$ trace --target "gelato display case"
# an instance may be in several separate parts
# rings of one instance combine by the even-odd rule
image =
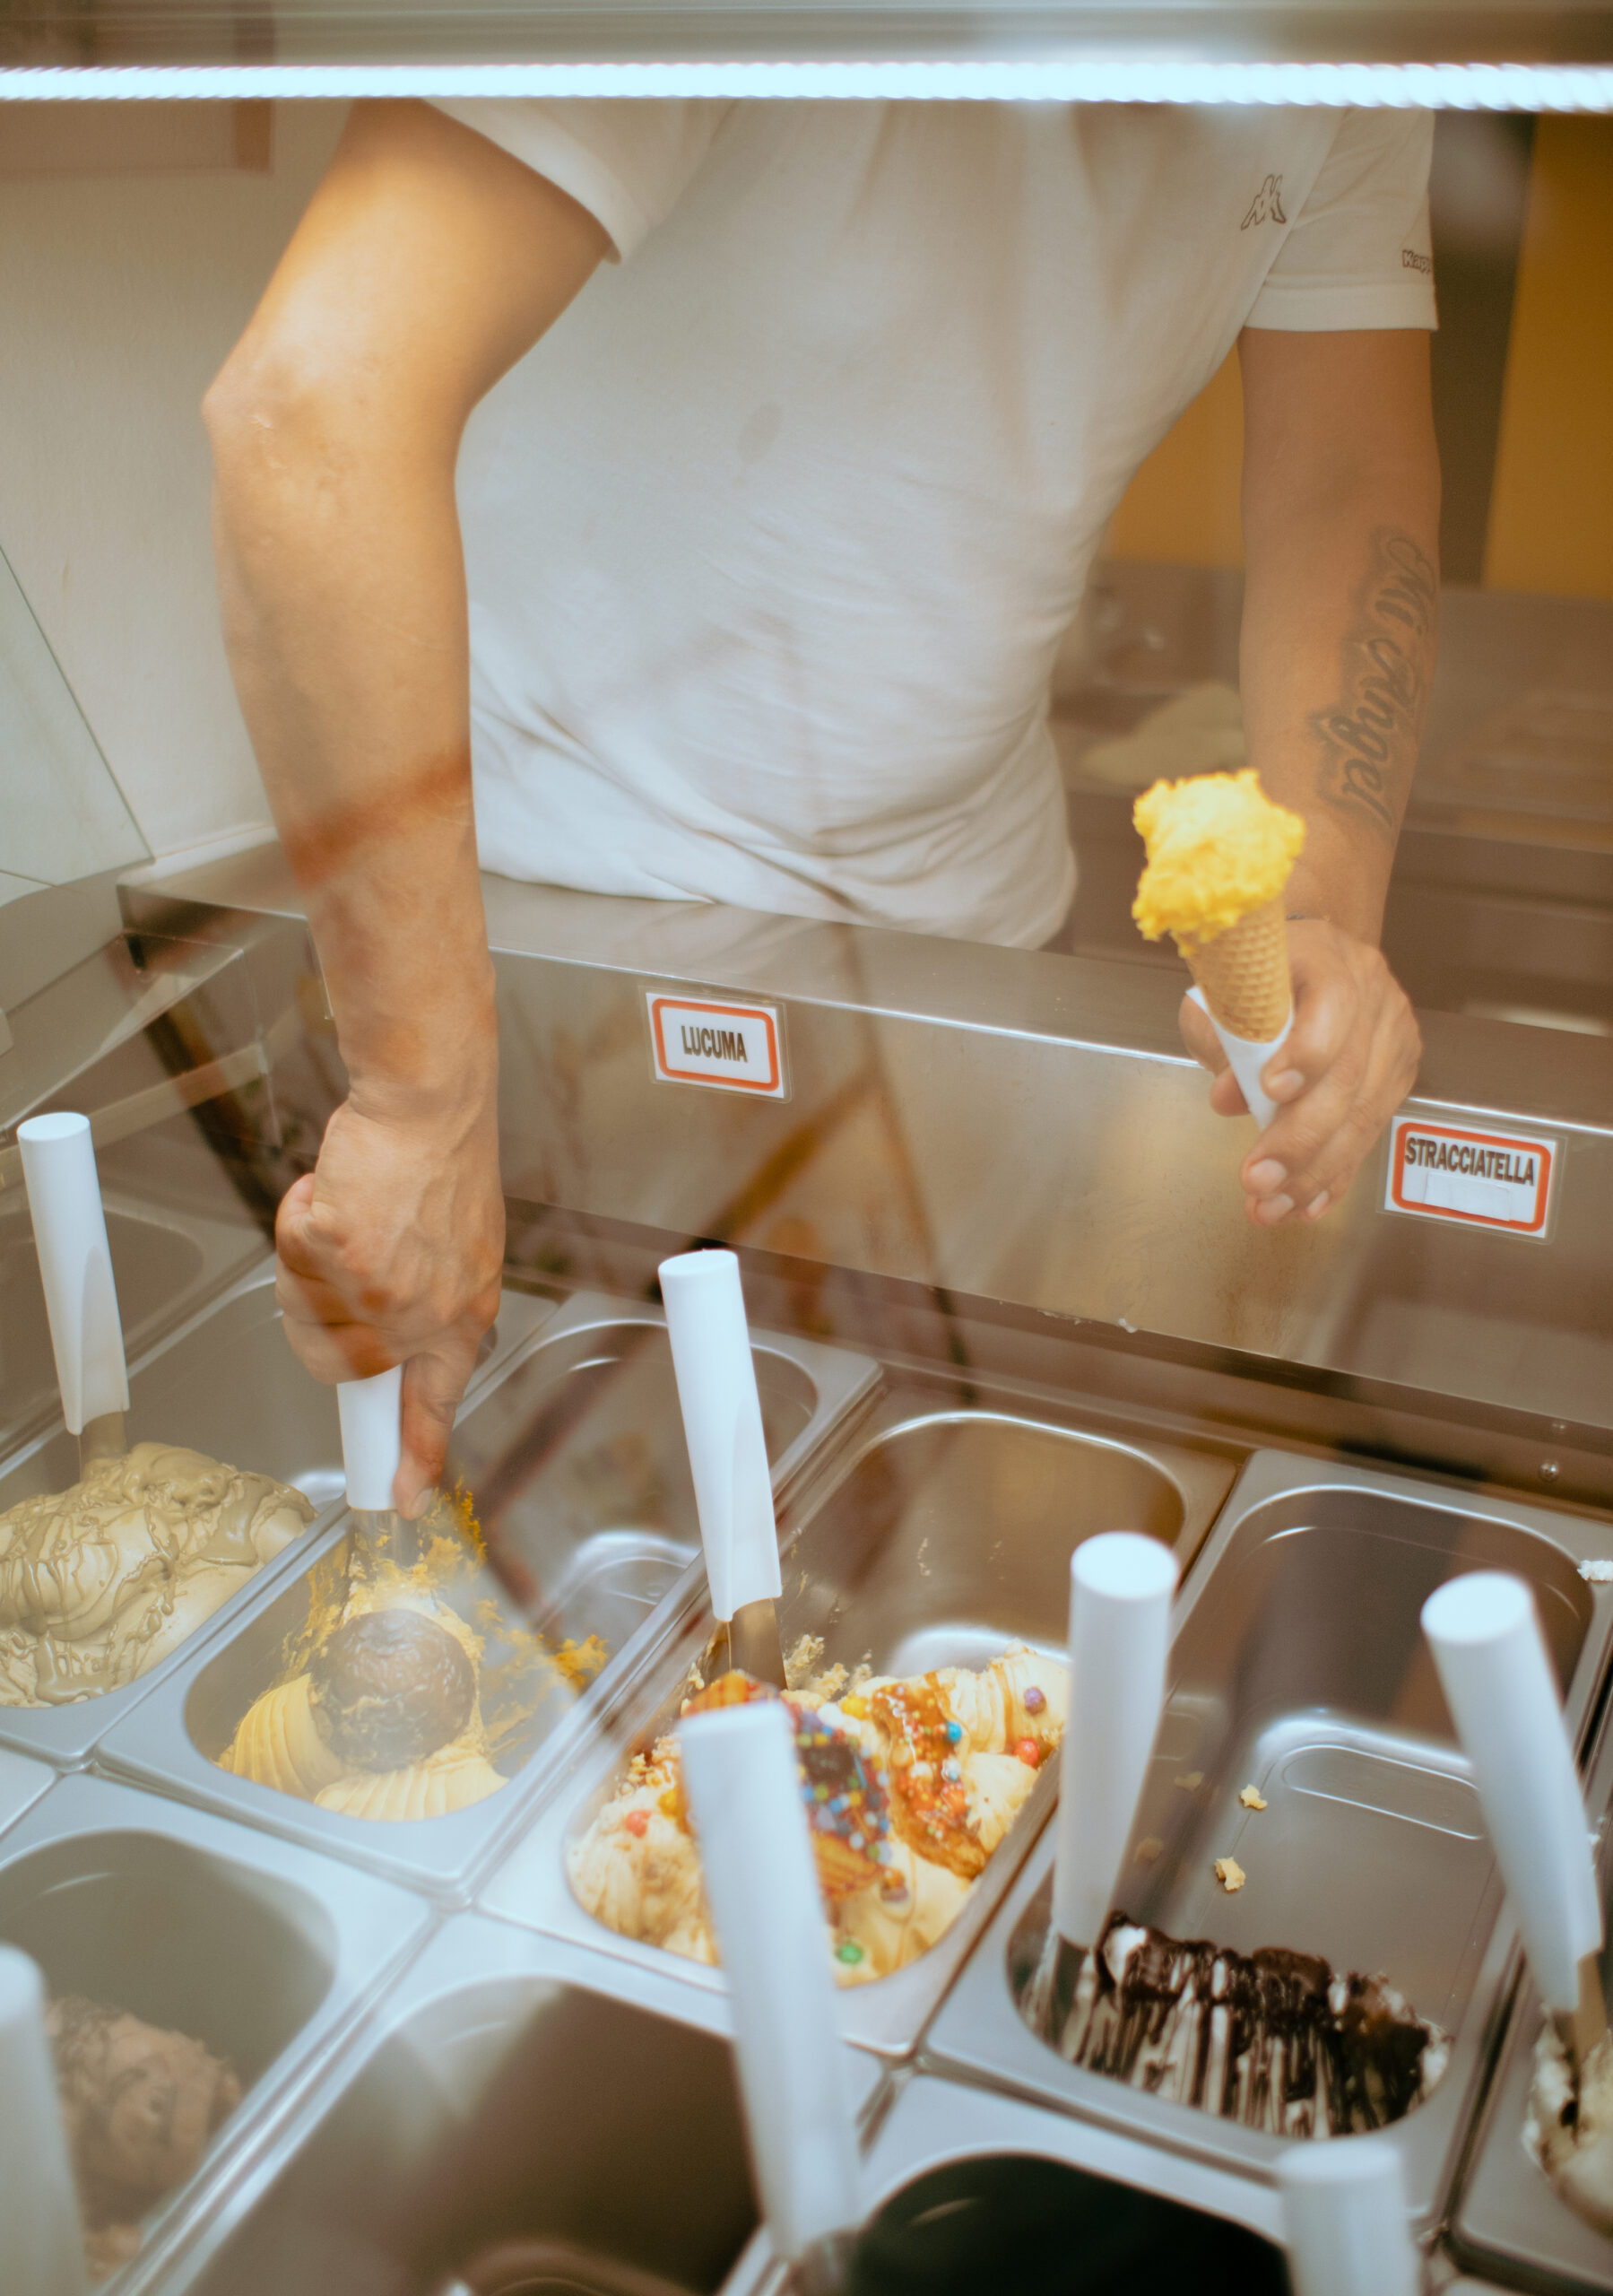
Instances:
[[[1513,293],[1545,370],[1605,366],[1613,4],[15,0],[0,28],[0,215],[34,229],[15,281],[80,280],[62,249],[105,240],[128,303],[73,306],[74,359],[106,372],[69,448],[31,416],[0,430],[0,1934],[39,1965],[92,2282],[117,2296],[803,2296],[764,2225],[732,2013],[677,1734],[681,1721],[773,1694],[730,1664],[656,1271],[669,1257],[720,1247],[740,1265],[767,1473],[733,1442],[760,1552],[777,1532],[782,1763],[793,1743],[822,1903],[837,2066],[855,2121],[863,2213],[838,2296],[1030,2288],[1282,2296],[1284,2149],[1369,2133],[1401,2180],[1427,2295],[1613,2296],[1613,2242],[1543,2172],[1541,2011],[1419,1617],[1427,1597],[1466,1572],[1522,1578],[1534,1603],[1613,1903],[1613,565],[1596,530],[1572,567],[1536,502],[1528,549],[1500,550],[1502,483],[1546,500],[1519,445]],[[999,595],[958,652],[999,644],[1044,661],[1047,833],[1072,839],[1080,883],[1062,926],[1035,949],[854,921],[873,911],[805,873],[816,915],[481,877],[498,1020],[498,1152],[507,1231],[495,1326],[454,1423],[446,1469],[419,1525],[348,1500],[336,1393],[290,1346],[276,1295],[275,1217],[362,1074],[312,865],[282,805],[282,848],[221,653],[176,691],[160,619],[204,619],[214,645],[199,396],[304,212],[340,133],[340,105],[378,91],[459,104],[487,96],[1192,106],[1205,139],[1245,118],[1449,108],[1435,217],[1447,361],[1485,331],[1484,480],[1423,725],[1383,946],[1422,1038],[1415,1085],[1339,1197],[1269,1228],[1245,1215],[1244,1161],[1256,1135],[1215,1115],[1180,1002],[1195,937],[1145,944],[1134,904],[1137,795],[1161,777],[1247,763],[1239,678],[1243,532],[1231,495],[1184,509],[1184,464],[1113,501],[1067,558],[1070,623],[1028,632],[1012,518],[966,465],[944,482],[988,505]],[[1116,1531],[1169,1549],[1177,1573],[1162,1720],[1107,1919],[1080,1986],[1055,1996],[1054,1839],[1067,1698],[1072,1552]],[[59,1399],[18,1128],[30,1115],[89,1118],[130,1378],[138,1490],[107,1471],[95,1505],[52,1507],[97,1464]],[[1155,449],[1243,418],[1229,335]],[[776,404],[741,415],[734,499],[802,452]],[[1228,211],[1240,260],[1298,213],[1276,161]],[[0,355],[0,399],[32,355],[69,412],[82,404],[73,359],[26,347]],[[1032,409],[1030,514],[1053,532],[1055,450]],[[1386,256],[1390,289],[1427,308],[1422,224]],[[846,588],[872,627],[900,587],[874,552]],[[834,709],[901,751],[833,653]],[[516,425],[466,433],[471,463],[513,474]],[[911,670],[944,716],[948,623]],[[217,238],[193,265],[177,219],[216,196]],[[1605,412],[1592,395],[1586,499],[1605,485]],[[1275,943],[1293,917],[1280,883],[1226,928],[1268,912]],[[950,313],[924,383],[958,380]],[[854,830],[813,825],[813,869]]]

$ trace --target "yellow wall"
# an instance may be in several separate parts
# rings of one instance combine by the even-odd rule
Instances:
[[[1486,585],[1613,599],[1613,117],[1542,117],[1537,128],[1524,243],[1518,276],[1485,563]]]
[[[1196,565],[1241,565],[1243,553],[1239,507],[1243,408],[1238,365],[1235,352],[1138,472],[1112,521],[1108,547],[1114,557]]]
[[[1542,117],[1536,132],[1525,238],[1518,273],[1485,567],[1487,586],[1613,599],[1613,117]],[[1243,560],[1238,506],[1243,407],[1235,353],[1140,470],[1112,523],[1109,548],[1114,557],[1201,565],[1237,565]]]

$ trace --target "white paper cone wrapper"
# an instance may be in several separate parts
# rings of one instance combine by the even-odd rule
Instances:
[[[1472,1571],[1449,1581],[1427,1600],[1421,1616],[1460,1741],[1470,1761],[1488,1829],[1539,1992],[1549,2010],[1570,2014],[1579,2003],[1579,1961],[1601,1948],[1604,1927],[1583,1801],[1555,1680],[1528,1585],[1512,1574]]]
[[[1235,1035],[1214,1016],[1201,988],[1195,985],[1186,994],[1210,1018],[1256,1124],[1262,1132],[1279,1112],[1279,1106],[1262,1090],[1260,1080],[1266,1065],[1276,1050],[1286,1041],[1292,1026],[1292,1014],[1281,1032],[1270,1041],[1260,1044]]]
[[[369,1378],[338,1383],[337,1396],[348,1504],[361,1512],[382,1513],[395,1509],[394,1483],[401,1461],[401,1395],[403,1366],[398,1365]]]
[[[715,1614],[725,1622],[746,1603],[781,1596],[782,1581],[768,1461],[737,1259],[731,1252],[714,1250],[681,1255],[663,1263],[658,1270],[673,1358],[679,1397],[696,1493],[703,1551]]]
[[[778,2255],[795,2260],[817,2241],[861,2221],[861,2179],[854,2121],[822,1905],[799,1784],[792,1726],[784,1704],[771,1700],[687,1718],[679,1726],[682,1771],[701,1855],[707,1902],[732,2003],[739,2073],[754,2173],[772,2245]]]
[[[0,2280],[6,2296],[82,2296],[85,2284],[76,2194],[57,2099],[53,2061],[43,2022],[45,1997],[40,1973],[31,1960],[13,1947],[0,1945],[0,2235],[4,2251]]]
[[[119,1313],[89,1120],[83,1115],[63,1113],[27,1119],[17,1131],[47,1304],[64,1414],[69,1431],[79,1435],[89,1421],[128,1409],[129,1394]]]
[[[1175,1557],[1159,1542],[1132,1532],[1112,1532],[1085,1541],[1071,1556],[1069,1707],[1062,1751],[1054,1893],[1054,1925],[1070,1944],[1096,1947],[1110,1908],[1157,1734],[1164,1693],[1171,1607],[1177,1575]]]
[[[1289,2270],[1296,2296],[1418,2296],[1421,2287],[1420,2259],[1409,2226],[1399,2154],[1392,2144],[1374,2137],[1352,2136],[1324,2144],[1304,2140],[1289,2146],[1277,2163]]]

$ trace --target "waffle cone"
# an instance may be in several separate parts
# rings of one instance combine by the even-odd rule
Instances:
[[[1280,895],[1252,911],[1207,944],[1183,943],[1179,944],[1214,1017],[1235,1035],[1253,1042],[1270,1042],[1281,1033],[1291,1011],[1291,996],[1285,911]]]

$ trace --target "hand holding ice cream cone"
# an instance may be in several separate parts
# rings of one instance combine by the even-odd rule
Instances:
[[[1306,832],[1301,817],[1266,798],[1253,770],[1155,784],[1137,800],[1133,816],[1149,854],[1132,913],[1141,931],[1150,940],[1170,932],[1194,976],[1199,997],[1210,1013],[1251,1111],[1263,1127],[1276,1112],[1260,1083],[1261,1072],[1288,1031],[1292,1006],[1284,893]]]

